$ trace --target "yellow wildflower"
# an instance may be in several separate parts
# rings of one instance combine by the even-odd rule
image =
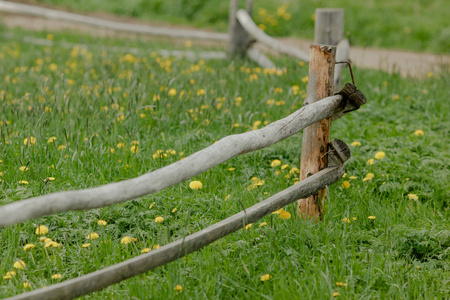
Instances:
[[[281,161],[278,159],[276,159],[271,162],[271,167],[276,167],[280,165],[281,165]]]
[[[234,167],[230,167],[229,169],[228,167],[228,171],[232,171],[231,172],[235,170],[235,168]]]
[[[155,250],[160,248],[160,246],[161,245],[157,244],[153,246],[154,251]]]
[[[363,179],[363,181],[370,181],[374,178],[374,174],[372,173],[368,173]]]
[[[173,210],[170,212],[175,213],[177,212],[177,207],[173,208],[175,209],[171,209]]]
[[[373,165],[374,163],[374,159],[370,159],[367,161],[367,165]]]
[[[175,286],[174,289],[175,290],[179,292],[182,292],[183,288],[181,284],[180,286],[179,284]]]
[[[202,184],[200,181],[193,181],[189,183],[189,187],[194,190],[196,190],[201,189],[203,185]]]
[[[26,288],[31,288],[31,284],[30,283],[25,281],[24,283],[23,281],[23,286],[24,290]]]
[[[54,137],[50,137],[47,142],[48,143],[53,143],[56,139],[56,137],[52,136]]]
[[[85,237],[88,239],[94,240],[95,239],[99,238],[99,234],[95,233],[97,232],[93,232],[89,234]]]
[[[342,219],[343,222],[350,223],[350,219],[349,219],[346,217]]]
[[[264,222],[260,223],[259,227],[262,227],[267,225],[267,222]]]
[[[141,250],[141,253],[147,253],[152,250],[149,248],[145,248]]]
[[[137,153],[139,151],[139,147],[135,145],[133,145],[132,147],[131,145],[130,151],[133,153]]]
[[[171,96],[175,96],[177,93],[176,89],[172,88],[168,91],[168,95]]]
[[[96,223],[100,226],[106,226],[107,224],[108,223],[104,220],[100,220]]]
[[[53,241],[47,241],[44,246],[45,248],[52,247],[57,248],[60,244],[60,243]]]
[[[341,294],[338,292],[333,292],[332,296],[335,297],[337,297]]]
[[[413,133],[417,136],[424,136],[424,131],[420,129],[417,130]]]
[[[413,194],[411,193],[407,195],[410,200],[418,200],[418,198],[417,194]]]
[[[270,274],[265,274],[260,277],[260,281],[262,281],[262,282],[270,280],[272,277]]]
[[[80,247],[85,248],[86,248],[90,246],[92,244],[88,243],[83,243],[85,244],[81,244],[83,245]]]
[[[336,282],[336,286],[340,287],[347,286],[347,283],[341,282]]]
[[[384,152],[380,151],[375,154],[375,159],[380,160],[384,159],[386,155],[385,154]]]
[[[26,266],[25,262],[23,260],[19,260],[17,261],[13,264],[13,266],[14,268],[19,269],[24,269]]]
[[[231,196],[231,194],[228,194],[224,199],[224,201],[227,201]]]
[[[54,279],[57,280],[55,279],[59,279],[63,276],[62,275],[58,273],[56,274],[55,274],[51,276],[53,280]]]
[[[39,225],[36,229],[35,233],[38,235],[43,235],[49,232],[48,227],[44,225]]]
[[[21,180],[20,179],[19,184],[24,184],[25,185],[29,184],[29,182],[25,180]]]
[[[35,248],[35,245],[31,243],[27,243],[29,244],[24,245],[24,248],[23,246],[24,251],[28,251],[27,250]]]
[[[342,187],[347,189],[348,187],[349,189],[350,185],[349,181],[344,181],[342,185]]]
[[[155,218],[155,222],[158,223],[162,223],[164,220],[164,218],[160,216],[159,216]]]
[[[124,148],[125,144],[123,143],[118,143],[117,146],[118,149]]]
[[[246,225],[245,228],[247,230],[251,228],[253,224],[254,223],[250,223]]]
[[[377,219],[376,218],[375,216],[369,216],[368,219],[373,220]]]
[[[25,138],[23,142],[24,145],[33,144],[33,145],[36,144],[36,138],[31,136],[29,137],[31,138]]]
[[[18,169],[23,172],[29,170],[27,166],[22,166]]]
[[[128,244],[132,242],[132,238],[130,236],[126,236],[121,239],[121,244],[125,244],[124,245]]]
[[[291,214],[288,212],[283,210],[283,211],[280,212],[279,217],[283,219],[289,219],[291,218]]]
[[[359,141],[355,141],[350,144],[355,147],[361,146],[361,143]]]

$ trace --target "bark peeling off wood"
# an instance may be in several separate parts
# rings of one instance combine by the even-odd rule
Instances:
[[[327,95],[331,95],[333,92],[336,46],[318,45],[311,45],[310,50],[310,57],[307,93],[307,100],[308,106],[321,102],[320,99]],[[327,118],[308,126],[303,133],[300,174],[300,180],[306,179],[308,173],[314,174],[328,166],[328,157],[327,152],[331,119]],[[322,217],[325,198],[325,189],[316,194],[304,199],[299,200],[298,205],[298,212],[306,219],[317,219]]]
[[[321,188],[328,186],[340,179],[344,173],[344,165],[333,167],[321,171],[277,194],[226,219],[193,234],[164,246],[158,249],[95,272],[91,273],[40,289],[9,298],[9,300],[39,300],[43,299],[50,300],[73,299],[97,291],[124,280],[143,273],[187,255],[245,226],[258,220],[274,211],[283,207],[299,198],[308,196]]]
[[[0,227],[6,226],[27,220],[59,212],[71,210],[82,210],[103,207],[133,199],[162,190],[191,178],[225,161],[238,155],[258,150],[267,147],[291,136],[311,124],[340,112],[344,109],[345,103],[341,95],[336,95],[311,104],[304,107],[285,118],[272,123],[261,129],[236,135],[227,136],[216,143],[191,155],[184,159],[154,171],[132,179],[83,190],[60,192],[35,197],[0,206]]]

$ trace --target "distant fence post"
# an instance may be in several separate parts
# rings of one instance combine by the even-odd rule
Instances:
[[[323,98],[333,94],[334,77],[336,46],[314,44],[310,46],[310,56],[307,95],[304,105],[308,105],[318,101]],[[329,141],[329,134],[331,119],[327,118],[315,123],[304,129],[303,136],[301,156],[300,177],[300,181],[326,168],[328,164],[327,146]],[[322,189],[308,198],[298,200],[298,212],[305,219],[322,219],[323,215],[323,207],[325,203],[325,199],[326,189]]]
[[[335,46],[342,41],[344,34],[344,9],[332,8],[318,8],[315,12],[315,31],[314,44],[331,45]],[[341,77],[342,71],[345,65],[339,65],[336,67],[334,88],[336,91],[341,89],[342,85],[342,79]],[[348,59],[348,51],[349,45],[343,44],[337,50],[337,58],[344,60]]]
[[[238,9],[239,0],[230,0],[229,19],[229,54],[231,58],[238,57],[243,58],[246,56],[250,41],[249,35],[243,28],[237,19],[236,16]],[[252,14],[253,0],[247,0],[247,11],[250,15]]]

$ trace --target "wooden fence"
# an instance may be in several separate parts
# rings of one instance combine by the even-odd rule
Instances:
[[[344,173],[344,163],[350,156],[350,151],[346,144],[338,139],[328,142],[328,134],[331,118],[359,108],[366,100],[360,91],[352,84],[347,83],[342,90],[333,96],[336,53],[336,46],[328,45],[311,45],[309,79],[305,106],[285,118],[272,123],[258,130],[225,137],[210,146],[168,166],[132,179],[88,189],[53,193],[15,202],[0,207],[0,227],[8,226],[24,221],[68,210],[83,210],[107,206],[133,199],[159,191],[189,179],[235,156],[264,148],[289,137],[310,126],[320,126],[325,128],[321,144],[307,142],[320,149],[319,153],[312,152],[308,154],[321,163],[303,177],[300,182],[279,193],[226,219],[195,233],[150,252],[86,275],[13,297],[10,299],[71,299],[97,291],[113,284],[163,265],[195,251],[297,200],[313,195],[313,205],[318,205],[318,192],[340,179]],[[267,36],[255,31],[247,11],[236,11],[236,0],[232,0],[230,8],[235,11],[240,29],[232,26],[231,32],[246,29],[262,41],[271,41]],[[278,45],[278,49],[282,52],[287,49],[290,54],[305,55],[300,52]],[[305,217],[320,217],[320,210],[310,215],[300,210]],[[266,57],[257,50],[250,54]],[[246,40],[246,32],[239,39]],[[240,54],[248,55],[248,49]],[[0,1],[0,6],[5,5],[5,1]],[[247,8],[251,12],[251,1]],[[321,123],[326,122],[328,129]],[[304,141],[303,150],[307,149]]]

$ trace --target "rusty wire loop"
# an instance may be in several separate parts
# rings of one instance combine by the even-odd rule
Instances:
[[[354,78],[351,66],[351,64],[350,60],[344,60],[346,61],[341,61],[334,63],[336,64],[340,64],[344,63],[348,65],[351,76],[352,82],[354,86],[355,84]]]

